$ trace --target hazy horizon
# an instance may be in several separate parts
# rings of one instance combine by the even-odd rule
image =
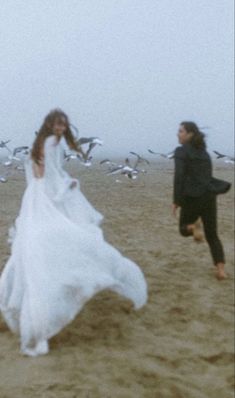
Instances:
[[[0,36],[1,61],[0,68],[1,102],[1,129],[0,140],[11,139],[13,146],[30,145],[46,114],[55,107],[61,107],[68,115],[72,123],[78,126],[81,136],[99,136],[104,142],[104,146],[94,152],[94,156],[126,156],[130,150],[146,154],[148,148],[158,151],[169,152],[177,146],[176,133],[181,120],[193,120],[200,126],[210,126],[206,130],[209,151],[216,149],[232,156],[234,148],[234,94],[233,37],[234,25],[232,0],[219,1],[197,0],[145,0],[99,0],[69,0],[2,0],[0,6],[1,19]]]

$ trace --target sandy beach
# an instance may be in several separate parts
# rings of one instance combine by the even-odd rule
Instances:
[[[4,321],[0,316],[0,398],[232,398],[234,386],[233,372],[234,368],[234,314],[233,310],[234,278],[234,231],[233,188],[229,193],[218,198],[218,208],[219,232],[224,245],[227,261],[228,280],[221,282],[216,281],[207,243],[197,244],[190,238],[185,239],[179,235],[177,221],[171,216],[173,161],[167,161],[152,163],[147,174],[134,181],[118,177],[121,182],[115,182],[116,176],[105,176],[103,170],[98,164],[90,168],[70,166],[71,174],[79,178],[82,190],[91,202],[105,217],[103,228],[107,240],[141,266],[148,282],[149,298],[147,305],[139,311],[135,312],[130,302],[111,292],[105,291],[95,296],[84,308],[72,323],[50,341],[50,354],[44,357],[27,358],[20,355],[18,338],[9,331]],[[7,241],[7,233],[18,212],[25,186],[24,173],[11,176],[8,183],[0,185],[0,272],[11,252]],[[217,161],[214,171],[215,176],[233,181],[234,167]]]

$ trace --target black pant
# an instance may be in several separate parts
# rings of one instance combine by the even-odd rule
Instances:
[[[180,233],[184,236],[188,236],[193,235],[187,229],[187,225],[195,223],[198,218],[201,217],[203,223],[205,235],[207,241],[209,245],[214,264],[221,263],[219,262],[225,263],[225,258],[223,248],[220,240],[217,234],[217,216],[216,195],[210,192],[208,192],[199,197],[185,197],[181,208],[180,217]]]

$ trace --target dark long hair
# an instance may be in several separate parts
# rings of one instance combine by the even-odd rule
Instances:
[[[198,149],[206,149],[205,133],[204,135],[203,131],[202,133],[196,123],[189,121],[184,121],[180,123],[185,129],[187,132],[188,133],[192,133],[192,138],[190,142],[191,142],[192,146]]]
[[[70,125],[68,117],[61,109],[58,108],[51,111],[45,118],[41,127],[33,144],[31,152],[31,158],[37,163],[39,163],[42,157],[44,145],[46,138],[53,134],[53,127],[56,120],[65,122],[66,126],[66,130],[64,134],[64,137],[70,149],[74,150],[79,152],[79,147],[75,140],[75,139],[70,128]]]

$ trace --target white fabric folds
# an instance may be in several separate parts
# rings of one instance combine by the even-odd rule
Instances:
[[[35,178],[32,172],[32,162],[29,157],[26,162],[26,169],[27,187],[24,193],[19,214],[15,222],[15,231],[10,230],[11,246],[11,255],[6,264],[0,278],[0,307],[2,314],[11,330],[20,335],[22,346],[26,347],[35,342],[47,340],[57,333],[75,317],[90,298],[98,292],[104,289],[110,289],[131,300],[137,309],[143,306],[147,299],[147,285],[143,274],[138,266],[105,241],[100,226],[103,217],[87,200],[80,190],[78,179],[76,188],[71,189],[70,185],[73,180],[62,167],[62,148],[53,135],[45,140],[45,170],[43,178]]]

